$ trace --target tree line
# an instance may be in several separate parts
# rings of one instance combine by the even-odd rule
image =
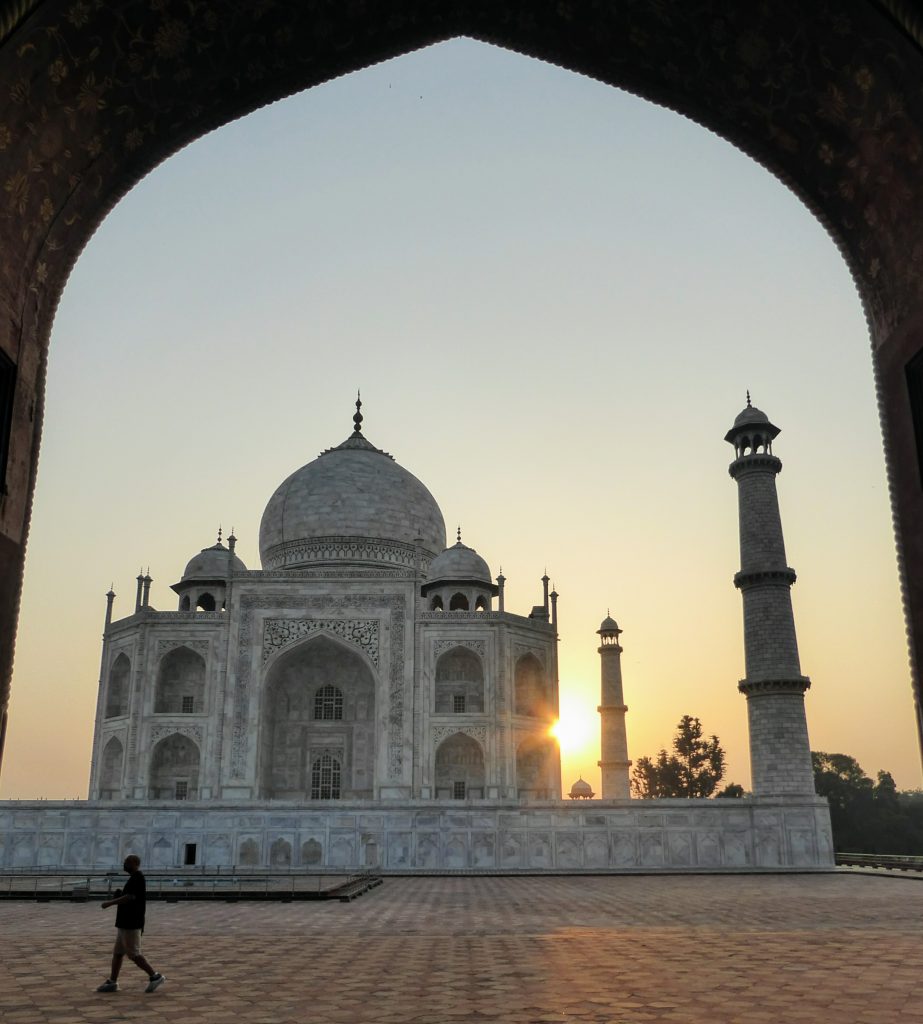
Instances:
[[[878,771],[876,782],[867,776],[855,758],[848,755],[811,752],[816,792],[829,801],[835,851],[839,852],[923,855],[923,790],[898,792],[893,778],[888,771]],[[742,786],[733,782],[718,790],[726,772],[726,755],[716,735],[706,736],[698,718],[685,714],[677,725],[670,752],[663,748],[653,757],[637,758],[631,778],[632,796],[643,799],[670,798],[733,798],[747,795]]]

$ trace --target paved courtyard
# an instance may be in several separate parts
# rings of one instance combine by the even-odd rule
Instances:
[[[121,992],[106,996],[92,991],[107,975],[113,915],[93,903],[0,903],[0,1020],[7,1024],[127,1021],[268,1024],[342,1022],[448,1024],[479,1022],[750,1022],[754,1024],[923,1022],[923,881],[838,874],[817,876],[647,877],[393,878],[353,903],[156,903],[149,905],[145,952],[169,980],[156,994],[144,995],[142,972],[126,962]]]

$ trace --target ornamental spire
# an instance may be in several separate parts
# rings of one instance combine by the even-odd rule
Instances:
[[[752,407],[751,403],[751,399],[749,390],[747,388],[746,394],[747,408],[751,408]]]
[[[354,434],[361,435],[363,417],[360,410],[362,405],[361,398],[361,394],[359,389],[357,389],[356,410],[355,414],[353,415],[354,429]]]

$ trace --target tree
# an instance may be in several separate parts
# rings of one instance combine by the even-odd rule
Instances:
[[[725,773],[725,754],[716,735],[704,739],[700,719],[685,714],[678,724],[671,755],[663,748],[655,758],[643,757],[638,759],[633,770],[631,784],[634,795],[643,799],[676,797],[687,798],[700,798],[711,797]]]
[[[811,752],[817,794],[828,798],[835,849],[839,852],[905,854],[923,854],[923,804],[910,793],[899,793],[890,772],[878,771],[876,783],[866,775],[856,760],[848,755]]]
[[[745,794],[745,790],[740,784],[734,783],[730,783],[721,790],[715,794],[715,798],[742,798]]]

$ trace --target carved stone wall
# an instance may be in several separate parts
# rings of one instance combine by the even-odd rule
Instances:
[[[324,631],[331,633],[355,645],[368,656],[377,669],[379,665],[379,623],[377,619],[292,619],[280,618],[265,620],[263,626],[263,640],[262,655],[264,663],[274,654],[296,642],[317,632]]]
[[[439,657],[448,650],[458,647],[466,648],[475,652],[483,659],[485,655],[486,641],[479,639],[445,639],[435,641],[433,647],[434,659],[438,660]]]

